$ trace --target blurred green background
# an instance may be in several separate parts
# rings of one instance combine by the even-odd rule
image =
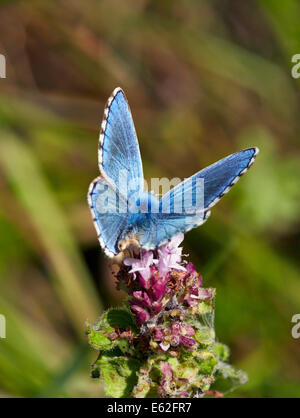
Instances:
[[[7,339],[0,339],[0,396],[49,396],[80,397],[103,396],[103,389],[89,377],[89,368],[96,355],[85,343],[85,320],[94,321],[107,306],[120,304],[124,295],[115,291],[111,272],[100,250],[86,200],[89,183],[98,175],[97,154],[99,128],[106,100],[116,86],[121,86],[127,94],[138,133],[146,177],[186,177],[220,158],[249,146],[258,146],[261,151],[253,168],[214,209],[211,217],[205,225],[186,234],[184,249],[204,277],[204,286],[217,287],[216,320],[217,337],[231,347],[231,362],[249,373],[249,382],[231,396],[267,397],[300,395],[300,340],[291,338],[292,316],[300,311],[299,241],[300,233],[299,210],[300,195],[299,102],[300,82],[291,76],[291,57],[300,51],[300,5],[298,0],[188,0],[127,0],[0,1],[0,51],[7,59],[7,79],[0,79],[0,312],[6,317]]]

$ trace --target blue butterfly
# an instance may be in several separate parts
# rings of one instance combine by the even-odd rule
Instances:
[[[173,188],[160,199],[150,193],[144,191],[144,181],[141,157],[138,142],[132,117],[126,97],[121,88],[116,88],[109,99],[104,111],[104,116],[101,126],[98,157],[101,176],[96,178],[89,187],[88,200],[100,244],[107,256],[112,257],[117,255],[132,243],[137,244],[142,248],[147,250],[156,248],[169,240],[176,235],[187,231],[204,223],[210,214],[210,208],[220,200],[249,168],[253,163],[258,152],[258,148],[249,148],[228,156],[193,175]],[[198,191],[202,197],[199,202],[196,198]]]

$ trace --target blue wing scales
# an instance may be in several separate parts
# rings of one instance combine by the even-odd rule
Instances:
[[[116,88],[108,101],[101,126],[98,157],[101,176],[92,182],[89,189],[88,199],[100,244],[108,256],[112,257],[119,253],[118,242],[132,232],[136,235],[142,248],[151,249],[158,247],[179,233],[183,233],[204,223],[210,214],[210,210],[252,165],[258,152],[258,148],[250,148],[233,154],[198,172],[175,187],[160,199],[158,213],[151,213],[140,215],[136,218],[131,216],[128,210],[128,201],[132,202],[133,196],[142,192],[144,184],[142,164],[137,138],[128,102],[122,89]],[[136,223],[131,219],[140,219]],[[106,199],[102,200],[105,192]]]
[[[172,212],[177,202],[188,202],[192,203],[197,201],[196,194],[203,194],[203,199],[200,199],[201,203],[201,207],[196,207],[191,204],[182,208],[183,213],[190,213],[201,210],[207,210],[216,204],[230,189],[249,168],[252,165],[259,150],[255,147],[246,149],[228,156],[209,166],[195,174],[176,186],[162,197],[161,202],[161,206],[170,207]],[[197,188],[197,179],[203,179],[204,190],[199,191]],[[187,200],[183,198],[183,192],[187,196]]]
[[[180,183],[161,198],[160,203],[160,211],[156,214],[151,214],[149,225],[145,228],[141,228],[138,232],[139,239],[142,246],[147,249],[155,248],[160,245],[169,240],[178,233],[184,233],[195,227],[202,225],[210,215],[210,208],[216,204],[231,188],[248,169],[253,163],[258,152],[258,148],[249,148],[231,155],[213,164]],[[201,183],[204,187],[204,190],[197,190],[198,185],[196,179],[202,179]],[[201,195],[200,204],[197,205],[197,193]],[[165,212],[167,208],[170,212]]]
[[[91,183],[89,188],[88,201],[92,214],[95,227],[101,247],[103,248],[107,256],[112,257],[116,255],[119,251],[118,246],[118,242],[121,234],[124,229],[128,219],[127,202],[125,198],[115,189],[114,185],[103,177],[99,177]]]
[[[116,88],[109,99],[106,106],[100,132],[98,158],[100,171],[103,177],[112,181],[121,193],[126,197],[129,189],[133,189],[135,184],[135,190],[143,190],[143,173],[142,164],[138,142],[134,125],[130,109],[125,94],[121,88]]]

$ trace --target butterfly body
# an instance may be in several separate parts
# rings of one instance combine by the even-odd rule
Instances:
[[[143,228],[147,230],[151,230],[151,223],[152,225],[153,221],[151,218],[151,214],[147,213],[134,213],[136,214],[131,214],[121,236],[121,239],[124,240],[134,237],[139,240],[139,233]]]
[[[104,117],[101,126],[98,157],[101,176],[95,179],[89,187],[88,200],[101,247],[109,257],[115,257],[129,245],[133,245],[147,250],[156,248],[166,242],[179,233],[184,233],[204,223],[210,214],[210,208],[220,200],[249,168],[253,163],[258,152],[257,147],[249,148],[228,156],[184,180],[159,199],[152,193],[145,192],[141,157],[131,113],[124,92],[118,87],[109,99],[104,112]]]

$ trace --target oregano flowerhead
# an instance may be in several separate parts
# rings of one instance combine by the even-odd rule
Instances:
[[[90,344],[99,351],[99,356],[93,367],[92,375],[104,381],[107,395],[117,397],[193,397],[214,396],[219,397],[232,388],[247,381],[247,375],[227,364],[229,353],[228,347],[216,342],[214,324],[215,289],[202,287],[202,278],[192,263],[185,260],[180,245],[183,239],[183,234],[179,234],[170,241],[153,251],[142,251],[133,257],[125,258],[116,276],[118,288],[126,290],[128,296],[122,308],[112,309],[104,313],[96,325],[89,325],[87,331]]]

